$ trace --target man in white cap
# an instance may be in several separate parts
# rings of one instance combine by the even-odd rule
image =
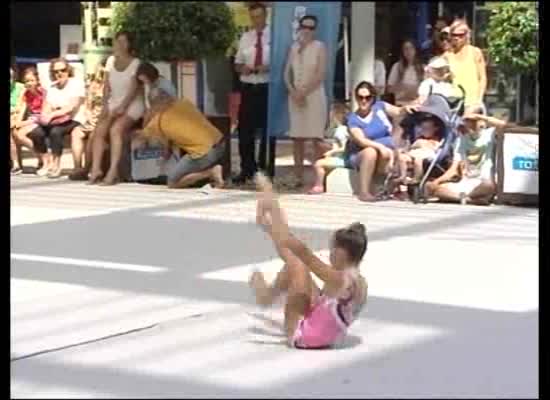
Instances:
[[[459,202],[463,204],[489,205],[496,191],[496,186],[494,181],[493,160],[493,154],[496,134],[502,134],[503,130],[511,125],[504,121],[491,117],[475,113],[464,114],[460,129],[462,133],[458,139],[456,145],[452,165],[442,176],[427,184],[426,188],[429,194],[447,202]],[[452,178],[460,175],[460,180],[452,183]]]

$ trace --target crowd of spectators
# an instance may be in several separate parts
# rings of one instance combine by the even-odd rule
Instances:
[[[37,71],[33,67],[22,72],[23,85],[15,79],[15,68],[10,69],[11,147],[12,174],[22,174],[21,146],[36,154],[38,160],[35,172],[38,176],[53,179],[61,178],[62,173],[60,161],[66,137],[70,137],[74,168],[68,179],[87,181],[88,184],[113,185],[120,181],[120,167],[125,142],[131,142],[131,148],[138,149],[148,143],[142,139],[148,137],[151,145],[164,145],[166,158],[173,157],[175,161],[172,170],[167,171],[169,187],[178,188],[185,187],[203,179],[210,179],[215,186],[223,186],[220,162],[224,149],[222,135],[194,105],[185,99],[178,100],[175,88],[170,81],[161,76],[155,65],[141,62],[134,54],[131,35],[122,31],[116,35],[113,48],[113,55],[107,58],[85,84],[84,79],[75,77],[73,67],[63,58],[52,60],[49,65],[51,85],[47,88],[41,88]]]
[[[324,178],[335,168],[357,169],[359,173],[359,200],[376,201],[371,184],[375,175],[397,175],[400,184],[417,183],[423,173],[424,160],[432,157],[442,139],[441,128],[437,119],[427,118],[421,123],[419,139],[412,143],[405,143],[400,121],[408,114],[415,112],[431,93],[451,98],[460,84],[465,90],[466,111],[461,128],[465,136],[460,138],[451,168],[428,185],[430,194],[445,200],[486,204],[494,193],[490,157],[494,136],[505,123],[480,114],[487,82],[484,57],[479,48],[470,45],[470,29],[464,20],[455,20],[449,27],[443,19],[436,20],[431,38],[419,48],[413,40],[407,39],[402,42],[399,60],[392,65],[386,80],[385,64],[377,53],[374,82],[360,82],[353,91],[357,107],[354,111],[342,103],[333,104],[328,116],[324,85],[327,57],[324,43],[314,38],[318,22],[314,16],[306,15],[300,19],[299,38],[289,50],[284,77],[289,96],[290,136],[294,146],[296,189],[304,185],[304,143],[309,140],[314,144],[314,180],[306,192],[312,194],[324,193]],[[22,173],[21,147],[25,147],[36,156],[36,175],[53,179],[61,177],[60,159],[66,137],[70,136],[74,168],[69,178],[73,180],[85,180],[90,184],[113,185],[120,181],[119,169],[125,141],[130,140],[132,149],[142,148],[149,142],[165,147],[164,158],[174,160],[166,174],[169,188],[183,188],[208,179],[218,188],[224,185],[220,164],[227,144],[224,137],[192,103],[185,99],[179,100],[171,82],[161,75],[154,65],[140,61],[133,48],[131,35],[121,31],[115,37],[112,55],[101,65],[85,86],[83,80],[75,78],[71,65],[62,58],[51,60],[49,71],[52,84],[47,88],[42,88],[35,68],[26,69],[21,75],[23,83],[16,81],[14,68],[10,69],[11,152],[12,174]],[[234,64],[243,85],[243,99],[239,116],[239,146],[242,170],[234,182],[243,183],[257,170],[254,149],[254,128],[265,128],[265,121],[257,119],[267,111],[243,113],[266,106],[269,72],[269,39],[265,6],[256,4],[249,9],[254,28],[243,35]],[[481,168],[469,168],[472,148],[484,154]],[[464,176],[461,185],[448,183],[457,176]],[[481,122],[492,125],[494,130],[483,126]]]

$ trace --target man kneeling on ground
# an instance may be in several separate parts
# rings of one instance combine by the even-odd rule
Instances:
[[[458,202],[466,204],[489,205],[496,191],[496,187],[493,177],[493,162],[492,158],[495,139],[495,134],[502,134],[503,130],[511,125],[499,119],[474,113],[463,115],[463,120],[460,129],[461,134],[457,141],[452,165],[442,176],[427,184],[426,187],[429,194],[438,198],[443,201]],[[455,176],[461,176],[460,182],[450,182]]]
[[[169,188],[183,188],[188,187],[200,181],[208,179],[212,182],[214,187],[223,187],[222,168],[219,164],[225,152],[225,140],[221,132],[209,122],[207,118],[187,99],[168,101],[164,100],[162,107],[156,109],[143,130],[137,132],[138,137],[134,141],[132,148],[144,148],[147,139],[159,139],[169,149],[176,148],[185,153],[171,170],[167,171],[167,183]]]

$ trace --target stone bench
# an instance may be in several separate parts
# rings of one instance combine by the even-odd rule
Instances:
[[[327,175],[325,183],[325,189],[326,193],[337,194],[342,194],[353,195],[358,193],[359,183],[359,174],[356,170],[344,168],[337,168]],[[375,193],[383,187],[384,181],[384,177],[376,174],[371,185],[371,192]]]

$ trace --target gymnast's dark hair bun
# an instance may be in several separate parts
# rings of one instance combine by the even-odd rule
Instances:
[[[352,223],[348,228],[349,230],[360,234],[361,235],[366,235],[366,229],[365,225],[359,222],[354,222],[356,223]]]
[[[343,249],[347,252],[351,262],[358,264],[360,263],[367,249],[368,239],[365,225],[358,222],[356,222],[347,227],[337,230],[334,235],[335,246]]]

